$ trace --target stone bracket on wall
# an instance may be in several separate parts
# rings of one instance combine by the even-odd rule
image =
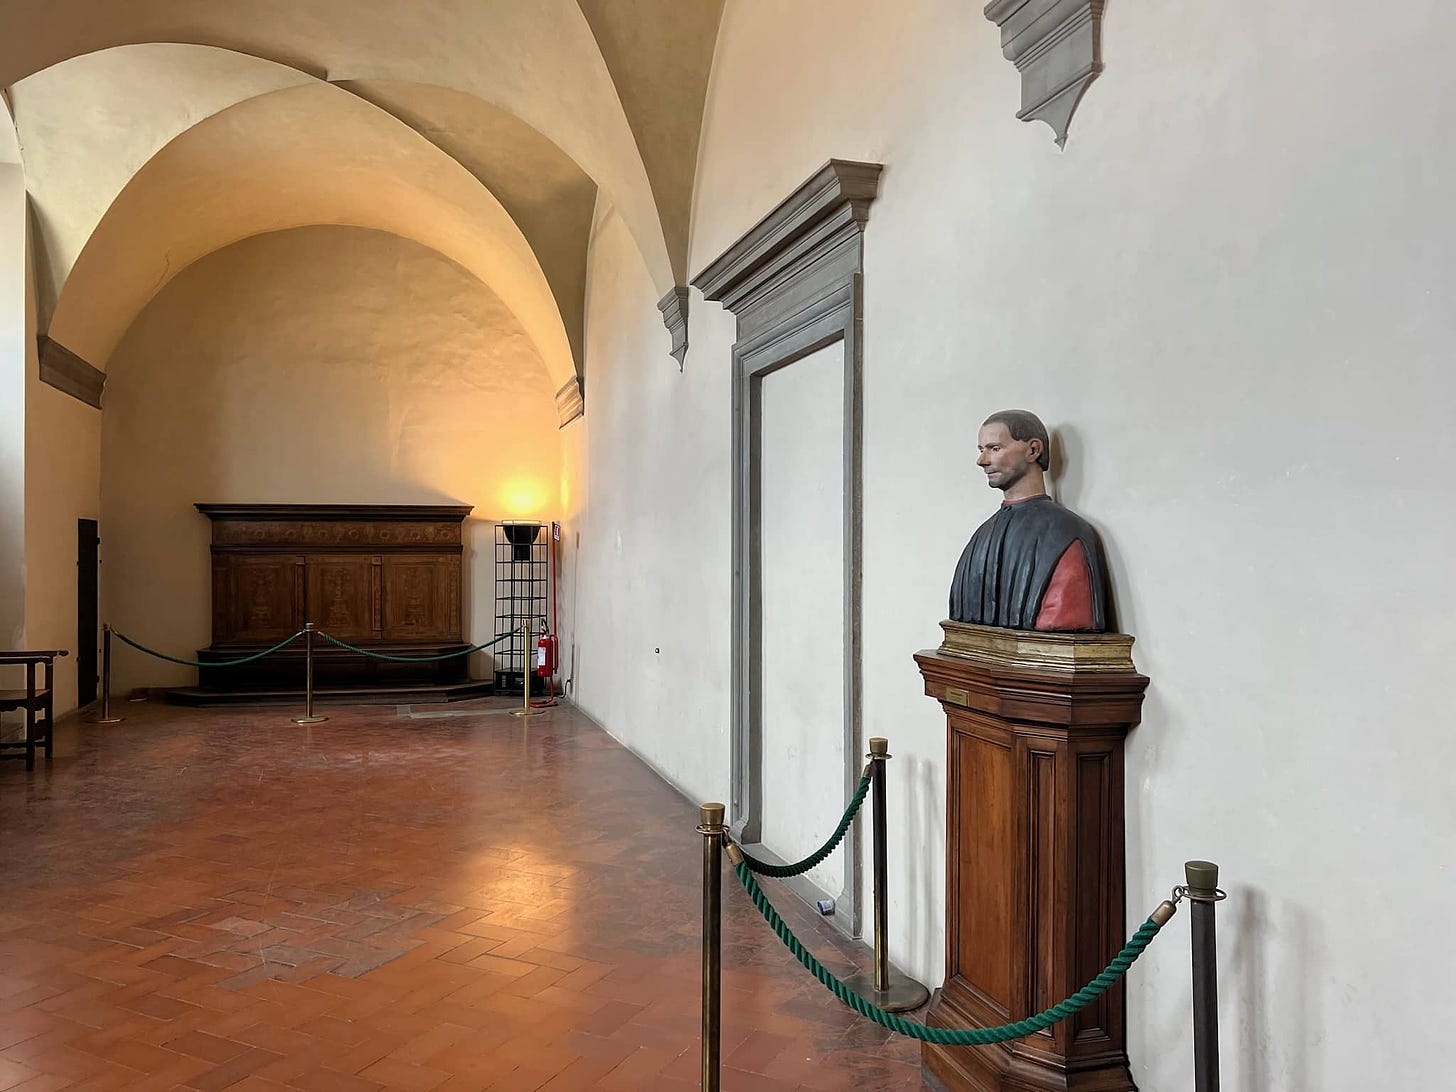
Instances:
[[[555,398],[559,422],[559,428],[584,415],[584,397],[581,377],[573,376],[555,394]]]
[[[679,362],[680,372],[683,368],[686,351],[688,347],[687,324],[689,300],[687,287],[675,286],[657,304],[667,329],[671,336],[671,355]]]
[[[39,367],[39,377],[41,381],[97,409],[101,408],[106,374],[72,351],[45,335],[40,335],[37,340]]]
[[[1072,115],[1087,87],[1101,73],[1100,27],[1105,0],[992,0],[984,9],[986,17],[1000,27],[1003,55],[1017,66],[1022,82],[1022,106],[1016,116],[1023,121],[1041,120],[1053,129],[1057,146],[1064,147]]]

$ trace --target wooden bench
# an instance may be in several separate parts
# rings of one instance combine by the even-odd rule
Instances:
[[[25,740],[0,741],[0,757],[21,757],[10,752],[23,751],[27,770],[34,770],[36,746],[43,743],[46,758],[51,759],[53,750],[53,675],[55,658],[68,655],[67,650],[0,651],[0,666],[23,665],[26,670],[26,686],[22,689],[0,689],[0,711],[26,710]],[[43,668],[43,682],[37,687],[37,667]]]

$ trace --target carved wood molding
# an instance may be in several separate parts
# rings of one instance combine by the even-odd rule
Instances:
[[[688,346],[687,324],[689,300],[689,290],[683,286],[675,286],[657,304],[671,337],[671,355],[678,361],[681,372]]]
[[[266,545],[273,547],[319,546],[372,548],[386,546],[418,546],[439,547],[458,550],[461,545],[460,524],[388,522],[377,525],[352,521],[332,522],[239,520],[219,522],[214,529],[213,542],[215,546],[249,546]]]
[[[39,376],[42,381],[94,408],[101,409],[106,374],[72,351],[44,334],[38,337]]]
[[[473,508],[462,505],[349,505],[231,504],[199,503],[194,506],[212,521],[213,548],[241,548],[245,550],[327,547],[347,552],[385,547],[457,552],[462,548],[462,522]]]
[[[584,400],[581,377],[570,378],[555,394],[555,400],[558,413],[559,427],[563,427],[584,414]]]
[[[469,505],[404,504],[300,504],[270,503],[218,503],[198,502],[193,507],[211,519],[329,520],[350,519],[377,521],[463,521],[474,509]]]
[[[1065,145],[1072,115],[1087,87],[1101,73],[1100,26],[1105,0],[992,0],[984,9],[986,17],[1000,28],[1004,56],[1015,64],[1022,78],[1022,106],[1016,116],[1023,121],[1041,120],[1053,129],[1057,146]]]

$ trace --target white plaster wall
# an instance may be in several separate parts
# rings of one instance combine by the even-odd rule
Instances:
[[[1447,361],[1456,326],[1449,298],[1456,262],[1449,201],[1456,156],[1439,138],[1451,125],[1449,58],[1456,8],[1422,0],[1372,12],[1356,1],[1241,0],[1107,6],[1104,75],[1085,97],[1063,154],[1045,127],[1018,123],[1019,80],[977,4],[815,0],[796,4],[730,3],[723,23],[700,156],[692,268],[698,271],[831,155],[887,165],[866,235],[864,580],[865,732],[891,738],[891,937],[894,960],[933,984],[942,971],[944,730],[940,709],[924,697],[911,653],[936,643],[956,554],[996,503],[972,464],[975,426],[991,409],[1026,405],[1046,417],[1062,453],[1059,495],[1105,531],[1120,617],[1152,686],[1128,751],[1128,927],[1165,895],[1189,857],[1220,860],[1231,899],[1220,909],[1225,1088],[1246,1090],[1441,1086],[1441,1052],[1408,1048],[1399,1028],[1448,1024],[1456,1014],[1445,979],[1456,952],[1444,915],[1456,888],[1449,862],[1456,814],[1447,782],[1456,752],[1444,682],[1456,645],[1446,614],[1456,588],[1448,557],[1456,532],[1448,409],[1456,392]],[[730,316],[694,295],[687,370],[679,377],[659,347],[646,279],[606,225],[591,263],[589,504],[581,555],[582,702],[694,797],[717,797],[727,785]],[[1130,976],[1130,1053],[1142,1088],[1189,1087],[1187,927],[1180,919]],[[652,654],[662,632],[693,643],[691,667]],[[908,557],[903,528],[925,528]]]
[[[69,656],[55,660],[55,712],[57,716],[76,708],[77,620],[77,520],[99,518],[100,498],[101,412],[40,381],[33,340],[27,339],[25,372],[26,412],[24,470],[25,492],[25,643],[28,648],[68,650]]]
[[[10,503],[20,502],[12,517],[23,522],[19,552],[10,538],[10,562],[22,562],[20,584],[12,589],[6,627],[14,627],[17,605],[24,634],[15,633],[15,643],[24,647],[65,649],[71,654],[55,661],[54,713],[58,716],[75,708],[77,697],[77,520],[99,516],[100,412],[40,381],[35,334],[37,327],[37,289],[23,178],[11,173],[5,184],[11,187],[0,208],[19,211],[20,223],[0,232],[0,268],[19,272],[23,309],[20,327],[7,336],[19,335],[18,354],[10,359],[20,370],[10,374],[16,385],[5,384],[5,414],[16,408],[22,416],[12,419],[16,431],[6,430],[4,470]],[[0,155],[0,159],[19,160],[17,146],[12,154]],[[0,127],[12,133],[7,115]],[[9,283],[4,272],[0,272],[0,283]]]
[[[24,521],[25,389],[27,331],[26,310],[26,196],[22,167],[0,157],[0,640],[9,648],[22,647],[24,624]],[[0,116],[0,132],[10,128],[8,117]]]
[[[143,311],[109,362],[103,437],[103,615],[111,624],[154,648],[187,657],[210,641],[209,522],[192,507],[198,501],[330,503],[463,503],[475,505],[466,529],[467,640],[479,643],[493,633],[493,519],[554,517],[560,501],[561,458],[552,388],[543,363],[519,324],[496,296],[463,269],[415,243],[380,232],[329,225],[257,236],[213,254],[182,273]],[[189,683],[196,673],[127,651],[116,658],[115,689]],[[474,657],[474,674],[485,672],[483,657]]]
[[[580,706],[690,796],[700,800],[726,800],[728,785],[728,596],[731,583],[728,508],[729,383],[726,368],[695,367],[691,355],[683,372],[669,354],[670,340],[655,307],[655,289],[636,246],[615,209],[601,205],[589,258],[586,336],[587,373],[585,425],[578,431],[581,447],[569,459],[580,547],[574,558],[576,626],[575,699]],[[726,337],[732,325],[717,314],[704,320]]]
[[[762,828],[764,843],[788,862],[800,859],[817,849],[831,831],[844,807],[844,652],[844,345],[836,342],[763,377],[760,388],[759,551],[761,579],[761,652]],[[808,871],[808,879],[832,896],[842,897],[845,873],[842,858],[835,856]]]

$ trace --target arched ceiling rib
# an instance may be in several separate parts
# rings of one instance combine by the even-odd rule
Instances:
[[[520,319],[558,386],[574,380],[576,372],[559,312],[535,254],[507,211],[467,170],[399,121],[341,88],[317,82],[257,96],[200,121],[153,156],[116,198],[74,265],[55,310],[50,333],[58,341],[95,363],[104,362],[134,316],[165,283],[197,258],[248,236],[310,224],[343,224],[387,231],[415,240],[451,258],[489,285]]]
[[[475,95],[519,117],[553,141],[607,193],[629,227],[659,291],[667,292],[676,280],[644,159],[586,17],[572,0],[422,0],[403,6],[395,0],[184,0],[75,0],[46,4],[5,0],[0,48],[0,87],[66,59],[117,45],[145,42],[186,42],[215,46],[273,60],[338,81],[385,80],[437,84]],[[714,0],[684,0],[692,6]]]
[[[516,117],[473,96],[442,87],[396,81],[366,80],[337,84],[400,119],[462,165],[484,184],[508,211],[529,241],[556,298],[579,370],[583,355],[583,332],[587,250],[597,191],[595,183],[559,147]]]
[[[660,215],[677,285],[686,285],[691,205],[704,104],[724,0],[577,0],[607,65],[643,159]]]
[[[19,144],[8,100],[4,94],[0,92],[0,163],[20,164]]]
[[[294,69],[213,47],[172,44],[145,44],[119,47],[67,60],[18,82],[13,90],[20,139],[26,150],[27,184],[35,225],[38,322],[45,330],[69,271],[112,202],[141,167],[173,138],[199,121],[243,100],[283,88],[317,82]]]

